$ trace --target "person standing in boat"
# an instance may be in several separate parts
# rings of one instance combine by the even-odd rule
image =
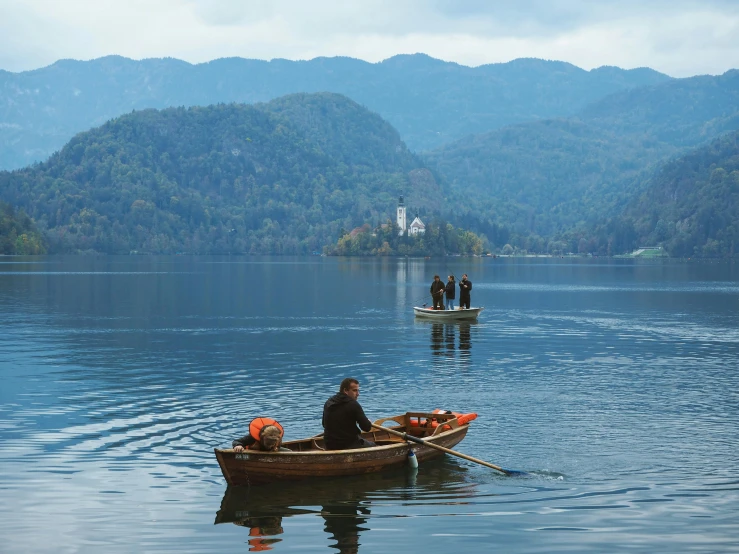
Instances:
[[[361,431],[370,431],[372,427],[361,406],[357,400],[359,396],[359,382],[353,378],[346,378],[341,382],[339,392],[328,399],[324,406],[322,422],[324,429],[324,442],[327,450],[339,450],[361,448],[376,446],[374,442],[365,439],[360,436]]]
[[[432,283],[430,288],[430,292],[432,296],[433,302],[433,310],[444,310],[443,297],[445,289],[445,285],[440,279],[440,275],[435,275]]]
[[[446,310],[454,310],[454,304],[456,292],[456,286],[455,279],[454,275],[448,276],[448,281],[445,287],[446,301]]]
[[[463,274],[462,279],[459,284],[460,290],[460,309],[465,309],[463,308],[470,309],[470,292],[472,288],[472,283],[467,278],[467,274]]]

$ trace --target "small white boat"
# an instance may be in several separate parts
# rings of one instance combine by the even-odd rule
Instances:
[[[414,313],[416,317],[420,317],[442,321],[476,320],[483,307],[473,307],[465,309],[459,308],[452,310],[436,310],[432,308],[418,307],[414,307]]]

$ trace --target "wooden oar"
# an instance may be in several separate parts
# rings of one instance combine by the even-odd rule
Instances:
[[[506,469],[484,461],[427,441],[414,436],[372,423],[372,427],[382,430],[403,438],[404,440],[427,446],[429,447],[461,458],[496,470],[507,475],[527,475],[526,472],[514,470]]]

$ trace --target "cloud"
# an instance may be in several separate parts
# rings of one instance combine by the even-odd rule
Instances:
[[[628,68],[648,66],[675,76],[723,72],[739,65],[739,3],[734,0],[625,0],[608,2],[584,0],[521,0],[517,2],[425,0],[348,2],[289,0],[64,0],[3,0],[0,4],[0,68],[16,71],[45,66],[61,58],[90,59],[114,53],[136,59],[151,57],[175,57],[196,63],[222,57],[309,59],[318,56],[351,56],[374,62],[402,53],[424,52],[434,57],[473,66],[525,57],[560,59],[588,69],[606,64]]]

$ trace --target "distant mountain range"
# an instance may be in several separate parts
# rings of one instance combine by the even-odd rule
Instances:
[[[5,251],[31,238],[27,248],[60,252],[310,253],[334,243],[350,229],[392,221],[398,195],[404,194],[429,223],[446,223],[478,233],[493,251],[574,252],[607,255],[625,253],[638,246],[659,245],[679,256],[735,256],[739,218],[737,144],[739,128],[739,71],[676,80],[649,70],[602,69],[586,72],[564,63],[526,60],[471,69],[418,55],[396,57],[377,65],[344,58],[319,59],[308,62],[225,60],[194,66],[173,60],[134,61],[111,57],[91,62],[60,62],[40,71],[0,75],[7,96],[0,136],[15,149],[42,136],[58,140],[84,118],[104,118],[110,109],[127,112],[73,138],[46,162],[11,172],[0,172],[0,200],[11,205],[4,207]],[[211,94],[235,95],[246,101],[283,89],[328,87],[331,82],[365,96],[367,102],[331,92],[289,94],[264,103],[140,110],[149,102],[211,102]],[[438,233],[434,251],[443,251],[444,233]],[[40,84],[55,72],[55,84]],[[26,79],[23,89],[10,80]],[[405,142],[415,136],[415,149]],[[2,151],[17,161],[9,148]]]
[[[349,58],[317,58],[309,61],[225,59],[194,65],[175,59],[151,59],[136,61],[116,56],[87,61],[62,60],[46,68],[19,73],[0,71],[0,169],[13,169],[46,159],[75,135],[133,110],[236,102],[247,103],[265,102],[291,93],[332,92],[344,95],[376,112],[393,125],[412,151],[430,150],[473,133],[484,133],[510,124],[575,115],[588,105],[612,93],[670,81],[669,77],[647,68],[626,70],[608,66],[586,71],[564,62],[524,59],[472,68],[418,54],[396,56],[377,64]]]

